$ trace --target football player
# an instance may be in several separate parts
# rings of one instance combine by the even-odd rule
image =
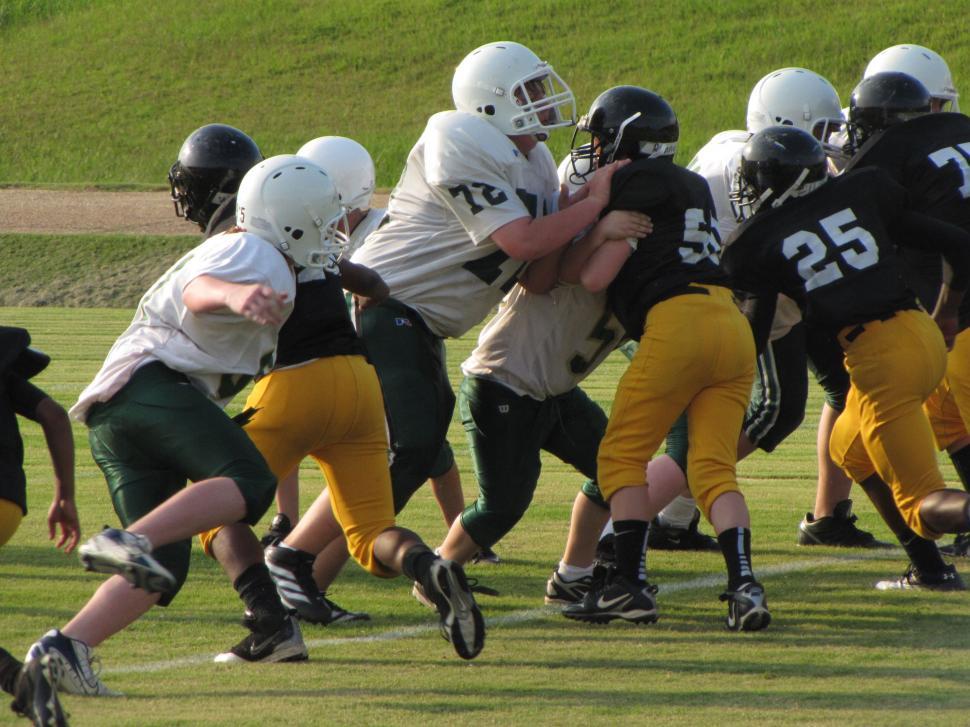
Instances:
[[[853,91],[849,108],[851,147],[856,152],[847,169],[875,166],[882,168],[907,189],[914,209],[970,231],[970,120],[963,114],[948,112],[930,113],[940,106],[927,87],[913,76],[901,72],[885,71],[867,76]],[[970,301],[965,301],[960,311],[960,332],[948,356],[947,375],[925,404],[938,447],[947,451],[964,487],[970,489],[970,442],[965,421],[970,417],[970,335],[964,330],[970,322]],[[924,308],[932,308],[942,279],[942,263],[939,253],[906,255],[906,273]],[[916,565],[899,581],[911,587],[925,585],[931,587],[942,561],[937,557],[935,564]],[[970,538],[961,533],[954,544],[942,549],[947,553],[965,556],[970,550]]]
[[[90,649],[128,626],[155,605],[168,606],[184,582],[188,571],[192,536],[220,525],[258,522],[271,502],[277,481],[259,452],[240,427],[221,408],[255,376],[271,367],[279,329],[290,313],[295,292],[294,266],[318,267],[326,263],[341,209],[326,173],[305,159],[289,156],[265,160],[249,171],[239,186],[236,215],[238,230],[209,238],[174,264],[143,296],[130,327],[117,339],[95,379],[81,394],[70,415],[88,425],[93,458],[105,474],[114,507],[125,529],[106,529],[80,547],[80,558],[88,569],[110,574],[83,608],[61,629],[52,629],[29,648],[28,661],[49,655],[58,665],[59,686],[67,692],[95,695],[112,694],[91,668]],[[289,638],[275,652],[278,659],[307,658],[296,620],[282,613],[276,631],[286,627]]]
[[[261,151],[250,137],[236,128],[221,124],[208,124],[194,131],[187,137],[168,175],[177,215],[195,223],[203,230],[203,239],[225,231],[235,224],[237,189],[244,174],[262,159]],[[220,563],[246,607],[245,621],[251,632],[237,645],[216,657],[217,661],[274,661],[291,650],[292,629],[285,619],[285,611],[263,559],[262,545],[255,537],[250,527],[242,522],[201,534],[204,551]],[[328,599],[334,623],[362,618],[367,615],[348,611]]]
[[[643,476],[648,462],[677,418],[686,410],[690,445],[687,455],[687,478],[692,495],[714,527],[726,561],[729,583],[721,598],[728,601],[727,625],[731,630],[758,631],[770,623],[764,590],[754,577],[751,563],[749,514],[734,475],[737,443],[754,373],[755,351],[749,325],[736,305],[719,262],[720,247],[713,202],[705,179],[672,163],[680,130],[675,112],[663,98],[648,90],[631,85],[608,89],[594,101],[580,128],[590,133],[592,143],[572,148],[599,168],[617,158],[634,160],[613,178],[610,203],[606,210],[635,210],[650,216],[654,230],[645,241],[633,235],[623,240],[607,237],[604,217],[582,242],[566,251],[561,270],[563,280],[578,280],[590,291],[608,290],[609,304],[629,336],[641,344],[620,381],[597,463],[600,489],[610,504],[615,534],[616,568],[602,585],[592,588],[581,602],[566,607],[562,613],[569,618],[598,623],[617,618],[644,624],[657,620],[656,587],[646,581],[646,548],[648,523],[666,503]]]
[[[797,542],[801,545],[823,545],[853,547],[884,547],[889,546],[857,527],[849,497],[852,481],[829,459],[828,443],[837,415],[843,408],[849,382],[842,365],[842,352],[835,340],[801,321],[800,311],[793,301],[783,295],[779,300],[767,348],[759,355],[755,383],[738,447],[739,460],[758,449],[771,453],[803,421],[808,392],[805,372],[808,365],[826,394],[817,432],[818,481],[814,508],[799,524]],[[747,110],[747,129],[717,133],[693,158],[687,168],[707,178],[713,197],[722,238],[726,240],[737,225],[730,199],[743,147],[754,133],[775,125],[787,125],[803,129],[824,142],[843,129],[844,121],[837,92],[827,80],[809,69],[791,67],[772,71],[757,82],[750,95]],[[832,154],[842,151],[828,144],[824,147]]]
[[[76,507],[74,487],[74,441],[69,418],[63,408],[29,380],[47,367],[51,361],[48,356],[30,346],[30,335],[24,328],[0,327],[0,547],[10,540],[27,514],[26,493],[26,477],[23,469],[24,449],[17,419],[18,414],[39,423],[42,427],[54,470],[54,494],[47,518],[50,539],[55,539],[58,526],[61,532],[55,547],[64,547],[66,554],[74,550],[80,536],[80,526]]]
[[[960,112],[958,99],[959,95],[954,83],[949,67],[944,58],[931,49],[913,44],[900,44],[885,49],[871,59],[862,75],[864,79],[881,72],[901,72],[916,78],[927,88],[931,97],[931,112],[945,111]]]
[[[400,510],[430,473],[443,444],[455,402],[445,365],[444,339],[461,336],[486,316],[517,281],[535,289],[550,289],[555,282],[558,258],[547,258],[595,220],[608,200],[609,180],[616,167],[606,167],[577,202],[557,212],[560,193],[555,165],[544,141],[553,130],[573,124],[574,99],[571,91],[549,64],[518,42],[489,43],[468,54],[456,68],[451,85],[455,110],[434,114],[409,154],[405,168],[388,204],[388,221],[370,235],[352,259],[377,271],[390,287],[391,298],[362,312],[359,329],[380,378],[388,414],[393,458],[391,470],[396,510]]]
[[[865,167],[831,179],[822,145],[810,134],[791,127],[771,127],[753,136],[742,152],[737,194],[740,213],[754,215],[736,230],[723,258],[739,289],[754,293],[750,311],[757,342],[765,343],[778,292],[796,300],[811,322],[834,333],[843,349],[851,384],[845,407],[834,427],[830,447],[833,459],[855,481],[865,485],[874,474],[890,486],[900,517],[873,502],[904,545],[907,532],[929,540],[970,527],[970,494],[945,488],[933,449],[932,431],[921,406],[943,377],[946,364],[946,344],[956,333],[957,313],[970,270],[970,233],[910,209],[907,192],[880,169]],[[940,251],[954,270],[952,283],[942,285],[932,320],[919,306],[915,295],[903,279],[896,253],[897,245]],[[959,577],[950,565],[935,575],[943,581],[959,586]]]

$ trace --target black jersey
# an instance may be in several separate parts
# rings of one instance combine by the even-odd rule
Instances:
[[[613,210],[634,210],[650,215],[654,231],[640,241],[607,290],[611,307],[631,338],[640,340],[647,312],[654,304],[683,292],[693,283],[727,285],[727,279],[719,264],[720,241],[712,197],[706,180],[699,175],[674,164],[669,157],[635,160],[613,176],[610,202],[603,214]]]
[[[848,169],[877,166],[885,170],[908,191],[914,209],[970,231],[970,117],[959,113],[933,113],[891,127],[871,138],[852,159]],[[909,278],[922,303],[929,308],[934,304],[942,279],[941,256],[935,253],[904,249],[901,254]],[[970,323],[970,298],[961,307],[961,324]]]
[[[900,310],[917,307],[915,295],[902,277],[896,254],[896,243],[917,244],[890,231],[908,211],[907,192],[880,170],[869,167],[834,178],[807,196],[789,199],[780,208],[761,210],[735,230],[723,254],[724,265],[736,288],[758,295],[765,301],[772,300],[779,291],[798,301],[806,318],[833,331],[847,326],[885,318]]]
[[[291,366],[316,358],[341,355],[364,355],[365,348],[351,322],[342,286],[342,279],[339,274],[324,273],[316,270],[304,270],[298,276],[294,309],[279,333],[276,357],[276,368]]]
[[[236,195],[234,194],[228,198],[215,210],[210,218],[202,237],[206,239],[229,229],[235,225],[236,219]]]

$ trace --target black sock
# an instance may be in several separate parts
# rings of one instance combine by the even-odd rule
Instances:
[[[282,626],[286,613],[265,563],[259,561],[246,569],[235,581],[233,585],[247,609],[246,625],[258,632],[274,632]]]
[[[909,557],[913,565],[921,574],[931,574],[940,573],[946,566],[935,542],[921,537],[911,530],[909,535],[899,537],[899,541]]]
[[[728,574],[728,590],[736,590],[742,583],[755,581],[751,565],[751,548],[750,544],[751,534],[750,529],[737,527],[724,530],[716,537],[721,548],[726,563]]]
[[[403,557],[402,572],[407,578],[420,584],[427,589],[426,586],[431,567],[438,556],[426,545],[422,543],[413,546],[407,550]]]
[[[970,491],[970,444],[949,455],[951,461],[958,475],[965,490]]]
[[[646,581],[646,555],[648,524],[646,520],[626,520],[614,521],[616,565],[617,572],[632,583],[642,583]]]
[[[0,648],[0,689],[9,694],[14,695],[15,682],[23,664],[9,653],[6,649]]]

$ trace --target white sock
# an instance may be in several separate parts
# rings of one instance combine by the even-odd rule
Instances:
[[[573,566],[568,564],[561,560],[557,569],[561,579],[568,582],[574,581],[586,576],[591,576],[595,566],[583,567]]]
[[[696,505],[694,499],[684,496],[679,496],[664,508],[658,515],[658,520],[663,526],[671,528],[686,529],[689,525],[694,516]]]

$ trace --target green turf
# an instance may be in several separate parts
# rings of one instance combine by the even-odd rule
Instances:
[[[548,457],[534,503],[521,525],[495,547],[504,564],[471,566],[470,573],[502,591],[501,597],[480,599],[490,627],[484,653],[472,663],[462,663],[438,635],[432,614],[412,600],[404,581],[379,581],[352,566],[330,593],[340,604],[372,612],[371,624],[305,629],[312,659],[305,664],[232,667],[212,665],[207,658],[241,638],[239,603],[219,569],[196,552],[188,584],[172,608],[151,614],[99,648],[107,684],[126,693],[126,699],[64,698],[75,725],[314,724],[366,725],[463,724],[599,724],[942,725],[966,724],[970,703],[970,598],[969,594],[881,593],[871,589],[875,580],[902,572],[905,562],[900,551],[873,553],[795,547],[796,526],[813,499],[815,465],[812,445],[819,400],[813,384],[808,423],[772,455],[757,454],[740,466],[740,479],[752,513],[754,565],[767,587],[775,621],[766,632],[738,635],[723,630],[724,607],[716,598],[722,586],[723,562],[719,554],[650,553],[651,576],[660,586],[661,621],[650,627],[593,627],[567,621],[542,606],[541,591],[564,543],[570,504],[583,478]],[[49,495],[49,464],[37,426],[25,422],[31,512],[12,542],[0,550],[0,644],[20,654],[46,629],[65,623],[100,581],[47,544],[43,517]],[[54,363],[38,379],[59,401],[69,405],[94,374],[114,338],[128,323],[131,311],[42,308],[0,309],[0,321],[30,328],[36,345],[54,355]],[[86,534],[115,521],[101,476],[88,455],[83,428],[77,428],[79,505]],[[426,487],[404,513],[402,521],[436,543],[445,530]],[[606,405],[626,360],[615,354],[588,380],[587,391]],[[450,431],[468,496],[475,491],[466,446],[459,424]],[[890,537],[859,492],[856,496],[860,523],[884,539]],[[471,335],[448,345],[452,375],[474,339]],[[321,479],[307,468],[301,478],[304,504],[316,493]],[[943,464],[949,482],[956,482],[951,467]]]
[[[970,44],[966,43],[967,6],[965,1],[886,0],[878,3],[819,0],[809,3],[782,3],[766,0],[719,0],[579,2],[489,0],[475,4],[445,0],[326,2],[271,0],[141,2],[137,0],[0,0],[0,125],[4,138],[0,183],[161,184],[182,140],[201,124],[221,120],[251,133],[267,154],[292,153],[306,140],[324,134],[344,134],[362,141],[376,158],[379,186],[393,186],[408,151],[432,112],[451,107],[450,82],[453,68],[466,53],[484,42],[509,38],[527,44],[552,63],[576,92],[581,114],[600,90],[619,83],[643,84],[667,96],[681,116],[682,162],[715,132],[743,125],[746,98],[756,80],[774,68],[796,65],[810,67],[831,79],[845,101],[869,59],[882,48],[905,41],[925,44],[946,56],[958,86],[970,83]],[[560,130],[550,142],[557,157],[566,150],[571,133]]]

